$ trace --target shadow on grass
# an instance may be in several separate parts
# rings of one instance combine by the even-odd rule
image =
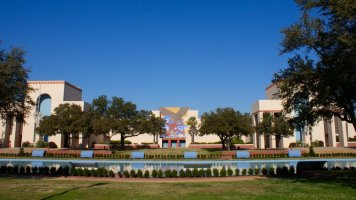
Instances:
[[[77,187],[66,190],[60,193],[56,194],[43,198],[42,199],[42,200],[46,200],[51,198],[60,196],[72,191],[84,188],[89,188],[97,186],[105,185],[109,183],[95,183],[97,184],[88,185],[90,186],[81,187]]]
[[[274,176],[273,178],[280,179],[291,180],[296,183],[298,182],[301,183],[312,183],[310,184],[324,183],[332,185],[339,185],[356,189],[356,171],[346,170],[347,171],[341,170],[339,171],[317,171],[300,177],[298,176],[278,177]]]

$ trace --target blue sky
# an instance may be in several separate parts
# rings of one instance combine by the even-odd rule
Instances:
[[[31,68],[30,80],[65,80],[78,86],[83,89],[83,100],[90,102],[99,95],[118,96],[136,103],[140,109],[156,109],[163,106],[186,106],[200,110],[200,114],[218,107],[232,107],[243,112],[250,112],[252,103],[265,97],[264,90],[269,85],[274,73],[287,66],[287,56],[279,56],[278,51],[282,36],[279,30],[297,21],[299,16],[299,9],[293,1],[283,0],[264,1],[220,0],[204,0],[198,1],[170,0],[140,1],[136,0],[92,1],[66,0],[34,1],[0,0],[0,32],[1,48],[6,49],[12,46],[22,47],[27,51],[26,66]]]

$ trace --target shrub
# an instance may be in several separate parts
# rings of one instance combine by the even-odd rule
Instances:
[[[160,169],[159,168],[157,175],[158,178],[163,178],[163,171]]]
[[[179,172],[179,177],[185,177],[185,173],[183,169],[182,168]]]
[[[219,170],[215,168],[214,167],[213,172],[214,177],[219,177]]]
[[[178,173],[177,170],[173,169],[172,172],[172,177],[178,177]]]
[[[52,141],[48,143],[48,147],[51,148],[58,148],[58,147],[55,142],[52,142]]]
[[[222,177],[226,177],[227,172],[226,171],[225,167],[223,167],[220,171],[220,176]]]
[[[77,171],[79,171],[74,167],[72,167],[70,171],[70,174],[73,176],[77,176],[78,175]]]
[[[6,174],[7,172],[7,167],[3,165],[0,167],[0,174]]]
[[[56,175],[56,171],[57,171],[56,167],[51,167],[50,169],[50,173],[52,176]]]
[[[290,166],[289,169],[289,175],[293,176],[295,174],[295,170],[294,166]]]
[[[206,175],[206,171],[203,169],[199,169],[199,177],[205,177]]]
[[[137,177],[142,178],[143,178],[143,174],[142,170],[138,169],[137,173]]]
[[[157,178],[158,174],[156,169],[153,169],[152,172],[152,176],[153,178]]]
[[[235,170],[235,176],[239,176],[240,175],[240,171],[237,167]]]
[[[29,141],[26,141],[22,143],[21,147],[25,148],[26,147],[32,147],[32,146]]]
[[[63,168],[62,167],[58,167],[57,172],[56,170],[56,175],[60,175],[59,176],[63,175]]]
[[[271,176],[275,174],[275,169],[272,167],[270,167],[269,171],[269,175],[271,175]]]
[[[283,175],[282,174],[282,168],[281,167],[277,167],[276,171],[276,175],[279,176]]]
[[[254,174],[257,175],[261,174],[260,173],[260,172],[259,168],[255,168],[254,170]]]
[[[83,176],[84,174],[84,172],[82,168],[78,168],[77,171],[78,176]]]
[[[23,175],[24,173],[25,175],[25,167],[21,166],[20,169],[19,173]]]
[[[137,175],[134,169],[131,169],[130,172],[130,177],[132,178],[136,178],[137,176]]]
[[[206,171],[206,176],[208,177],[212,177],[212,171],[209,167]]]
[[[251,175],[249,176],[253,175],[254,170],[251,168],[249,168],[248,171],[248,175]]]
[[[35,167],[32,167],[32,174],[37,174],[38,173],[38,169],[35,165]]]
[[[89,177],[90,175],[90,170],[86,168],[84,168],[83,172],[83,176]]]
[[[26,166],[25,171],[25,172],[27,175],[31,174],[31,167],[30,166]]]
[[[242,175],[245,176],[246,176],[247,172],[247,170],[245,169],[242,170]]]
[[[97,170],[93,169],[91,169],[90,172],[90,176],[95,177],[99,176],[98,175]]]
[[[36,146],[36,148],[44,148],[48,147],[48,143],[42,140],[38,140],[40,141],[37,141]]]
[[[289,174],[289,170],[287,166],[283,166],[282,169],[282,176],[288,176]]]
[[[145,178],[149,178],[149,171],[147,170],[145,170],[143,176]]]
[[[193,175],[191,170],[190,169],[186,169],[185,174],[186,177],[192,177]]]
[[[199,177],[199,172],[197,168],[194,168],[192,174],[193,177]]]
[[[109,177],[115,178],[113,177],[115,177],[115,173],[111,170],[109,170]]]
[[[169,169],[168,169],[164,171],[164,175],[166,178],[170,178],[172,175],[172,171]]]
[[[10,169],[13,169],[9,172],[12,173],[17,174],[19,171],[19,167],[17,166],[12,166],[14,167],[10,166]]]
[[[125,178],[130,178],[130,172],[128,170],[124,170],[123,174]]]
[[[268,175],[267,174],[267,170],[264,166],[264,169],[263,167],[261,171],[264,176]]]
[[[227,172],[228,176],[232,176],[233,174],[233,170],[230,168],[228,168]]]

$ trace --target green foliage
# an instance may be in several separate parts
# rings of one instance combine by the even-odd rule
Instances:
[[[185,172],[182,168],[179,172],[179,177],[183,178],[184,176],[185,178]]]
[[[148,170],[145,170],[144,174],[144,178],[149,178],[150,176],[150,174]]]
[[[153,169],[152,172],[152,176],[153,178],[157,178],[158,174],[156,169]]]
[[[172,176],[172,171],[169,169],[168,169],[164,171],[164,176],[167,178],[171,178]]]
[[[130,172],[128,170],[124,170],[123,174],[125,178],[130,178]]]
[[[193,174],[191,170],[190,169],[186,169],[185,172],[185,176],[188,177],[193,177]]]
[[[267,174],[267,170],[264,166],[261,171],[264,176],[268,175]]]
[[[237,167],[235,170],[235,176],[239,176],[240,175],[240,171]]]
[[[25,156],[25,153],[23,148],[21,147],[19,151],[18,156]]]
[[[311,127],[320,120],[337,116],[342,120],[353,124],[354,128],[356,129],[355,95],[356,81],[355,77],[356,71],[355,65],[356,61],[356,37],[355,26],[356,22],[355,17],[355,2],[351,0],[341,1],[303,0],[298,0],[297,3],[301,10],[301,15],[300,20],[289,27],[281,30],[284,35],[281,45],[281,54],[289,54],[294,55],[288,60],[289,67],[275,74],[273,82],[277,84],[280,89],[277,95],[283,100],[284,110],[289,113],[293,110],[296,114],[291,121],[294,127],[301,132],[307,127]]]
[[[143,174],[142,170],[138,169],[137,174],[138,179],[139,178],[143,178]]]
[[[254,170],[254,174],[257,175],[261,174],[260,173],[260,169],[259,168],[255,168]]]
[[[163,178],[163,171],[160,169],[159,168],[157,175],[158,178]]]
[[[177,176],[178,178],[178,174],[177,170],[173,169],[172,172],[172,177],[176,178]]]
[[[48,146],[48,142],[46,142],[42,140],[38,140],[36,143],[36,148],[47,148]]]
[[[254,171],[252,168],[249,168],[248,171],[248,175],[251,175],[249,176],[253,175]]]
[[[241,135],[245,135],[252,134],[253,130],[251,118],[248,113],[242,114],[238,111],[236,111],[232,108],[217,108],[216,110],[208,113],[204,113],[202,117],[202,124],[199,130],[201,135],[205,135],[212,134],[217,135],[220,139],[224,150],[227,144],[228,151],[230,149],[230,143],[233,137],[240,137]]]
[[[219,177],[219,170],[215,168],[213,170],[213,176],[215,177]]]
[[[246,176],[247,172],[247,170],[246,169],[242,169],[242,172],[241,172],[243,176]]]
[[[137,177],[137,174],[134,169],[131,169],[130,172],[130,177],[135,178]]]

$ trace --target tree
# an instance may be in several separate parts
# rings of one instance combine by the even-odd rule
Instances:
[[[232,137],[236,136],[239,137],[242,135],[247,135],[252,133],[253,129],[251,119],[248,114],[242,115],[240,112],[236,111],[232,108],[217,108],[216,110],[208,113],[204,113],[202,116],[202,124],[199,130],[202,135],[213,134],[217,135],[220,139],[222,144],[222,147],[224,150],[227,144],[228,150],[230,150],[230,145]]]
[[[148,129],[147,122],[150,116],[150,112],[142,110],[138,111],[135,104],[131,102],[128,102],[121,98],[116,97],[112,97],[110,102],[105,95],[103,95],[93,100],[92,111],[95,117],[95,121],[93,125],[94,134],[99,135],[103,135],[109,142],[113,136],[120,134],[121,148],[124,148],[124,140],[127,138],[137,136],[144,133]]]
[[[72,147],[71,140],[72,138],[76,138],[82,130],[81,122],[83,113],[82,109],[79,105],[71,104],[65,103],[67,104],[61,104],[54,109],[54,113],[49,116],[43,118],[40,122],[39,127],[36,128],[36,131],[40,133],[40,135],[46,135],[50,136],[54,135],[59,134],[63,135],[64,139],[64,147]]]
[[[356,131],[356,95],[355,91],[356,85],[356,20],[355,16],[356,12],[355,2],[352,0],[296,0],[297,4],[301,8],[302,14],[300,21],[282,30],[284,36],[281,46],[280,54],[293,53],[295,55],[288,60],[289,67],[276,73],[274,76],[273,82],[277,84],[280,89],[277,94],[283,99],[283,105],[286,111],[296,110],[296,116],[299,119],[292,121],[297,128],[301,129],[307,126],[311,127],[314,123],[323,118],[329,118],[336,116],[345,122],[352,123]]]
[[[196,118],[194,117],[190,117],[187,122],[187,125],[189,125],[189,134],[191,135],[192,139],[192,143],[194,143],[194,136],[198,134],[198,130],[197,126],[198,122]]]
[[[288,120],[284,114],[280,114],[280,115],[274,117],[273,124],[273,128],[272,135],[274,135],[276,139],[276,146],[277,148],[281,148],[282,147],[281,143],[281,139],[285,137],[288,137],[293,135],[293,131]]]
[[[147,128],[145,128],[145,132],[153,135],[153,143],[157,144],[158,142],[158,136],[163,134],[165,130],[165,123],[164,119],[160,118],[161,117],[157,117],[152,113],[149,114],[149,118],[147,121]]]
[[[14,119],[16,119],[16,126],[22,126],[27,115],[29,114],[31,107],[34,103],[28,94],[33,90],[27,83],[29,69],[24,67],[25,61],[24,57],[25,53],[21,48],[12,48],[8,53],[4,50],[0,50],[0,118],[5,119],[4,121],[6,125],[5,136],[2,146],[4,147],[8,147],[10,133],[11,129],[9,128],[13,122]],[[17,128],[16,130],[21,130]]]
[[[265,142],[265,148],[266,148],[270,147],[269,142],[269,138],[273,133],[273,116],[269,113],[263,113],[263,116],[262,121],[257,124],[255,128],[256,129],[256,133],[260,134],[260,135],[264,134]]]

